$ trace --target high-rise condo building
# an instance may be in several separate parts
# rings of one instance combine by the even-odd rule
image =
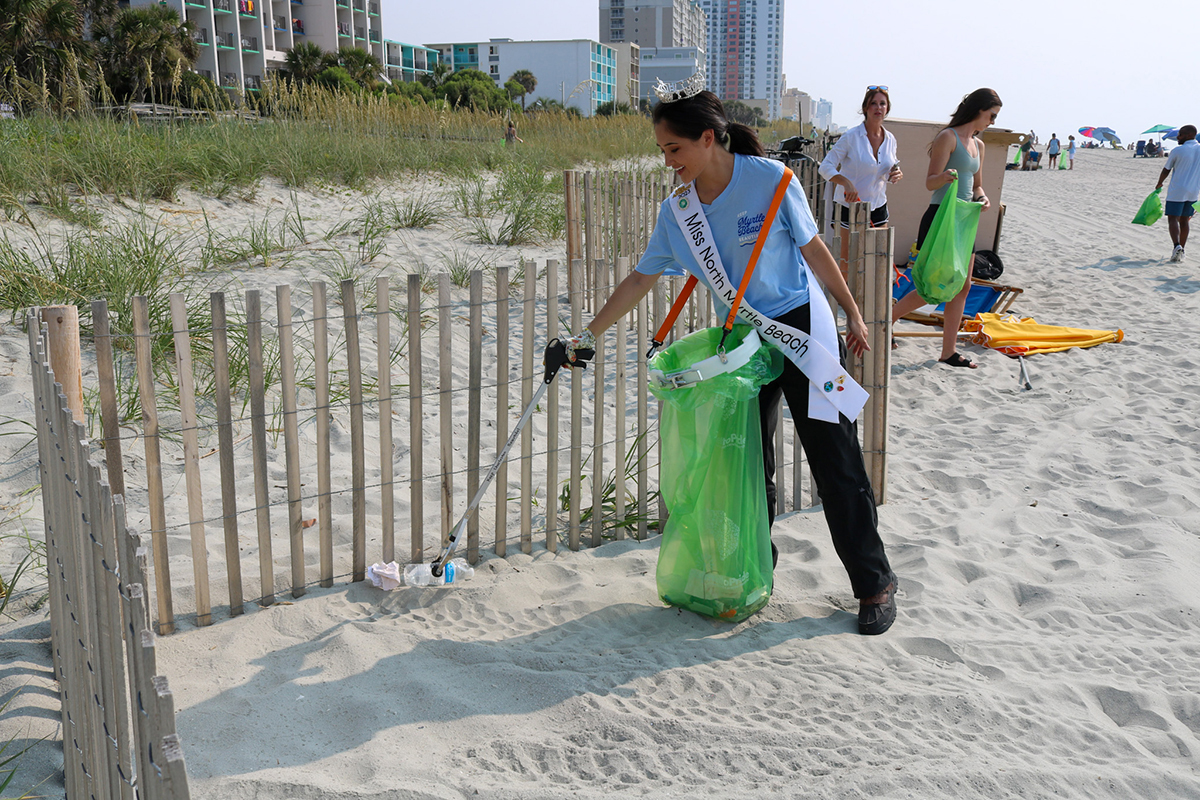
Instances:
[[[708,19],[707,68],[709,88],[724,100],[740,100],[766,109],[768,118],[780,117],[782,85],[782,52],[784,0],[698,0]]]
[[[201,52],[193,67],[195,71],[212,79],[225,89],[252,92],[260,91],[263,79],[269,72],[283,67],[287,51],[300,42],[313,42],[326,51],[335,52],[343,46],[359,47],[373,54],[384,65],[385,58],[380,11],[381,0],[133,0],[134,5],[146,5],[156,2],[175,8],[180,17],[192,21]]]
[[[707,33],[706,18],[697,0],[599,0],[600,28],[600,41],[606,43],[632,42],[643,48],[704,47]]]
[[[601,42],[617,45],[628,43],[640,48],[639,83],[635,90],[639,97],[654,102],[652,90],[658,79],[670,83],[685,79],[704,67],[708,22],[698,0],[599,0]]]
[[[477,69],[491,76],[500,88],[516,70],[529,70],[537,80],[537,87],[527,103],[540,96],[557,100],[565,106],[575,107],[585,116],[593,116],[597,106],[617,99],[617,51],[612,47],[592,40],[522,41],[500,38],[482,42],[427,44],[428,48],[438,51],[440,60],[456,71],[467,68]]]

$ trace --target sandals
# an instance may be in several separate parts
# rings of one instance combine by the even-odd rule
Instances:
[[[974,369],[978,367],[978,365],[955,351],[951,356],[944,359],[939,359],[939,362],[955,367],[964,367]]]
[[[858,627],[860,635],[878,635],[887,631],[892,625],[896,617],[895,594],[898,588],[898,580],[894,572],[886,589],[878,595],[872,598],[865,598],[860,604],[858,619]],[[886,597],[880,602],[865,602],[879,597]]]

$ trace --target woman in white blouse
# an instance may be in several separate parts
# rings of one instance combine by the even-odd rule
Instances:
[[[889,184],[901,180],[895,137],[882,126],[890,110],[890,99],[887,86],[869,86],[866,92],[861,109],[865,121],[841,136],[820,165],[820,176],[835,186],[833,199],[840,214],[840,226],[848,231],[850,225],[849,204],[860,201],[868,202],[870,210],[871,227],[886,227],[888,220],[886,191]],[[848,236],[844,234],[841,238],[841,268],[845,278],[848,270]]]

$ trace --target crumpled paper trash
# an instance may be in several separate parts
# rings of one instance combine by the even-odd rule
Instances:
[[[385,564],[377,562],[366,569],[366,576],[373,585],[386,591],[394,590],[404,584],[397,562],[393,561]]]

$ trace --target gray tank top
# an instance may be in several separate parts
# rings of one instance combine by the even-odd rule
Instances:
[[[957,144],[946,165],[946,169],[955,169],[958,174],[957,196],[961,200],[970,201],[972,196],[974,177],[980,166],[979,158],[971,156],[956,132],[952,130],[957,140]],[[935,205],[939,204],[950,187],[950,183],[934,191],[931,198],[931,204]]]

